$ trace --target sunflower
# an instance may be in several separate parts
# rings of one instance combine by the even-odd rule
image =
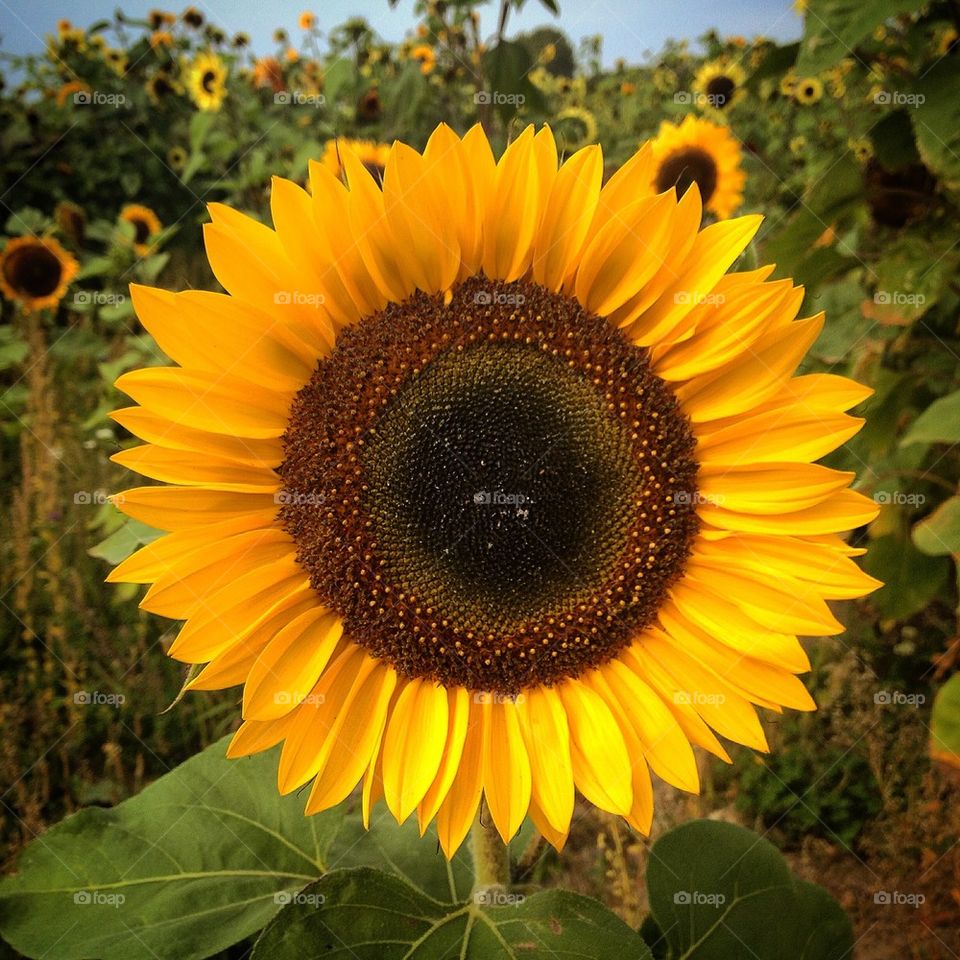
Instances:
[[[436,54],[431,46],[424,44],[418,44],[411,49],[409,55],[410,59],[418,63],[422,74],[429,75],[434,69],[436,62]]]
[[[146,90],[149,98],[154,104],[159,105],[167,98],[172,95],[176,95],[182,93],[182,87],[171,75],[164,70],[160,70],[149,78],[146,83]]]
[[[167,163],[174,171],[179,172],[183,170],[188,162],[189,156],[187,151],[183,146],[175,145],[167,151]]]
[[[134,229],[134,249],[139,256],[146,256],[151,250],[151,241],[162,229],[161,223],[155,212],[148,207],[142,205],[132,204],[124,207],[119,217],[120,221],[131,224]]]
[[[260,87],[269,85],[275,93],[282,92],[286,87],[282,66],[275,57],[269,56],[256,59],[254,66],[253,82],[256,87]]]
[[[152,49],[171,48],[174,42],[174,38],[170,32],[166,30],[157,30],[151,34],[149,42]]]
[[[372,175],[378,184],[382,181],[390,151],[389,145],[366,140],[339,139],[326,141],[321,161],[332,174],[339,179],[344,179],[345,172],[341,156],[341,149],[346,147]]]
[[[298,23],[301,30],[308,31],[315,29],[317,21],[316,15],[309,11],[303,11],[299,16]]]
[[[189,70],[188,81],[188,89],[195,104],[203,111],[218,111],[226,95],[227,66],[217,55],[210,53],[201,53],[195,59]]]
[[[176,366],[127,372],[116,384],[136,402],[113,417],[147,443],[115,455],[117,462],[172,486],[136,487],[116,499],[124,513],[167,532],[112,571],[114,582],[152,583],[140,607],[185,623],[168,652],[176,661],[206,665],[187,684],[192,691],[242,686],[243,721],[228,750],[233,758],[280,744],[278,786],[285,794],[309,783],[308,814],[339,804],[361,783],[364,819],[381,797],[399,821],[416,811],[421,831],[434,819],[447,857],[460,846],[483,797],[502,838],[514,836],[526,814],[558,849],[567,836],[576,793],[647,833],[653,816],[650,770],[683,790],[699,789],[692,743],[729,760],[717,736],[766,750],[755,706],[813,708],[799,677],[810,665],[796,635],[830,635],[843,630],[824,600],[861,596],[878,585],[857,568],[839,531],[857,528],[877,515],[874,502],[847,488],[853,476],[812,463],[856,433],[862,421],[844,413],[870,392],[839,375],[792,375],[822,327],[823,315],[795,321],[804,293],[766,269],[726,274],[760,226],[756,216],[701,226],[699,192],[647,194],[655,157],[645,146],[601,189],[602,150],[589,145],[559,165],[552,131],[527,128],[497,162],[479,124],[460,139],[445,125],[433,132],[422,155],[400,142],[391,146],[382,192],[356,155],[341,143],[346,185],[319,162],[310,164],[310,192],[275,178],[271,202],[275,229],[215,203],[205,241],[213,272],[229,294],[132,288],[136,313]]]
[[[86,82],[75,80],[63,84],[57,91],[55,98],[56,106],[62,107],[68,104],[84,103],[88,103],[92,94],[91,88]]]
[[[742,99],[745,94],[743,87],[746,81],[746,74],[740,65],[723,57],[704,64],[698,71],[693,82],[693,91],[697,96],[697,104],[718,111],[724,111]]]
[[[79,262],[53,237],[22,236],[9,239],[0,255],[0,290],[5,298],[20,302],[27,312],[56,307],[64,296],[70,283],[79,270]]]
[[[796,102],[802,105],[810,105],[819,101],[823,94],[823,83],[816,77],[805,77],[797,80],[793,91],[793,95]]]
[[[200,28],[204,23],[204,14],[194,6],[188,6],[181,14],[181,20],[189,26],[196,29]]]
[[[127,55],[124,51],[117,49],[109,48],[104,51],[103,57],[108,66],[119,76],[124,76],[127,70],[128,64],[128,59]]]
[[[84,210],[78,205],[70,201],[64,200],[59,202],[54,209],[54,220],[58,227],[71,243],[77,246],[81,246],[85,240],[87,220]]]
[[[375,87],[370,87],[361,97],[358,102],[356,112],[357,121],[361,123],[372,123],[377,121],[381,118],[383,111],[378,89]]]
[[[741,150],[738,142],[726,126],[688,115],[678,126],[662,121],[657,137],[652,142],[653,165],[652,178],[655,192],[661,192],[675,185],[682,196],[694,182],[705,208],[721,219],[731,216],[741,204],[745,175],[741,167]]]
[[[598,126],[595,116],[587,109],[580,107],[569,107],[562,110],[556,115],[555,122],[557,130],[557,136],[565,150],[574,150],[587,145],[596,140],[598,132]]]

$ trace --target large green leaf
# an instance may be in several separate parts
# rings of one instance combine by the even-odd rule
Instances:
[[[26,956],[72,960],[162,960],[206,957],[261,929],[281,906],[283,895],[298,890],[323,873],[331,843],[340,826],[342,814],[335,811],[316,817],[303,817],[303,798],[277,796],[275,753],[237,761],[225,760],[226,740],[221,740],[114,809],[86,809],[66,819],[29,845],[19,863],[17,874],[0,882],[0,933]]]
[[[721,822],[697,821],[681,826],[664,835],[653,847],[647,874],[651,908],[657,924],[670,947],[670,956],[682,960],[729,960],[734,957],[750,957],[759,960],[843,960],[853,951],[853,931],[844,913],[826,891],[793,877],[781,855],[768,841],[749,830]]]
[[[960,554],[960,496],[954,496],[942,503],[928,516],[914,527],[912,535],[914,543],[923,553],[935,556],[951,554]]]
[[[950,561],[944,557],[931,557],[918,551],[909,539],[891,533],[872,540],[862,562],[864,570],[886,584],[870,597],[870,603],[874,605],[882,618],[900,620],[906,619],[921,610],[943,591],[950,569]]]
[[[318,960],[322,957],[348,960],[513,960],[517,958],[616,958],[620,960],[649,960],[651,954],[640,936],[595,900],[564,891],[541,892],[526,898],[521,895],[504,896],[499,903],[494,895],[480,896],[453,905],[433,899],[401,879],[368,867],[332,872],[296,895],[268,926],[256,944],[251,960]]]
[[[902,445],[917,443],[960,443],[960,389],[933,402],[912,424],[901,442]]]
[[[960,189],[960,83],[960,69],[952,57],[945,57],[924,74],[914,87],[915,106],[910,111],[915,133],[917,148],[925,164],[954,190]]]
[[[932,711],[930,747],[930,753],[933,758],[960,769],[960,674],[954,674],[940,689],[935,696]]]
[[[801,75],[810,75],[818,73],[853,53],[855,46],[874,30],[876,26],[888,19],[916,8],[916,0],[810,0],[805,12],[805,29],[797,64],[797,72]]]

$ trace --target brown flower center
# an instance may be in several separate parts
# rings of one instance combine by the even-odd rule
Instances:
[[[698,147],[685,147],[669,155],[661,164],[657,176],[657,191],[662,192],[676,185],[678,196],[683,196],[693,183],[697,184],[703,202],[707,203],[715,191],[717,184],[717,168],[714,159],[704,150]]]
[[[706,85],[705,90],[710,105],[722,109],[728,105],[736,90],[736,84],[730,77],[723,75],[717,75],[709,80]]]
[[[37,243],[19,247],[12,251],[4,261],[4,276],[9,286],[19,294],[28,298],[35,299],[46,297],[54,293],[59,285],[62,277],[62,265],[58,257],[43,244]]]
[[[528,283],[503,284],[476,277],[462,284],[447,307],[441,298],[418,294],[348,329],[295,399],[284,442],[282,523],[296,541],[299,556],[321,601],[340,612],[348,636],[410,677],[429,677],[447,684],[513,695],[530,684],[555,682],[612,658],[654,619],[668,588],[681,573],[696,529],[694,440],[674,395],[650,369],[645,351],[631,345],[617,331],[570,299]]]

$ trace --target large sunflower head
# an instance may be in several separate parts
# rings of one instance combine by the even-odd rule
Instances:
[[[675,186],[681,197],[694,183],[698,187],[700,199],[706,209],[720,218],[730,217],[741,204],[745,174],[741,167],[741,147],[727,126],[689,115],[677,125],[664,121],[651,145],[654,163],[652,169],[654,189],[659,193]]]
[[[697,96],[697,103],[706,108],[718,112],[725,111],[743,98],[745,94],[746,73],[739,64],[726,58],[722,58],[704,64],[698,71],[694,80],[693,89]]]
[[[8,240],[0,255],[0,290],[5,298],[19,302],[28,313],[48,308],[56,308],[79,269],[78,261],[55,239],[51,237],[21,236]]]
[[[825,600],[859,596],[876,585],[855,566],[839,534],[875,517],[875,503],[847,489],[853,476],[812,463],[856,432],[862,421],[844,413],[869,391],[836,375],[793,376],[823,317],[796,320],[803,292],[765,270],[727,274],[760,225],[758,216],[701,226],[700,193],[650,192],[654,154],[644,147],[601,188],[602,150],[586,146],[560,165],[552,131],[525,129],[497,162],[479,125],[462,138],[441,125],[420,154],[400,142],[391,147],[381,188],[346,144],[340,144],[347,182],[313,162],[309,190],[275,179],[271,201],[274,229],[216,203],[204,235],[213,272],[229,294],[132,289],[138,316],[176,365],[127,373],[117,383],[137,403],[113,416],[145,442],[114,459],[167,485],[130,489],[117,500],[123,512],[168,532],[113,570],[112,581],[151,583],[141,607],[185,623],[168,653],[203,668],[188,684],[193,691],[243,685],[243,720],[229,751],[235,757],[283,743],[277,779],[284,794],[313,781],[305,809],[319,812],[361,788],[364,816],[381,797],[399,821],[416,811],[422,829],[434,818],[448,856],[462,843],[483,795],[501,836],[512,837],[527,814],[558,848],[568,832],[576,793],[647,832],[652,817],[651,771],[686,791],[699,788],[692,743],[727,758],[718,736],[766,749],[755,707],[813,707],[798,675],[810,667],[797,636],[841,631]]]
[[[195,58],[188,71],[187,87],[191,97],[198,108],[204,111],[218,111],[226,95],[227,66],[220,57],[212,53],[201,53]]]
[[[150,252],[152,240],[162,230],[162,225],[156,213],[148,207],[137,204],[125,205],[121,212],[119,219],[123,222],[131,224],[134,230],[134,249],[139,255],[144,256]]]
[[[341,149],[349,150],[374,178],[379,185],[382,181],[390,148],[388,144],[365,140],[341,139],[328,140],[324,146],[321,162],[334,176],[341,179],[345,178],[345,169]]]

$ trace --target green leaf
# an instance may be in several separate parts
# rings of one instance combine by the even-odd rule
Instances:
[[[105,561],[114,567],[131,555],[136,549],[161,535],[161,531],[133,519],[129,519],[124,524],[102,541],[87,551],[90,556]],[[92,497],[92,494],[82,491],[75,494],[75,502],[84,503],[83,497]]]
[[[342,814],[335,810],[316,817],[303,816],[303,798],[277,796],[275,751],[235,762],[225,760],[226,738],[191,759],[115,809],[85,809],[55,826],[26,848],[15,876],[0,882],[0,930],[6,940],[28,957],[55,957],[60,960],[191,960],[210,956],[262,928],[283,903],[283,894],[298,890],[324,872],[329,846],[339,827]]]
[[[954,496],[938,506],[933,512],[913,528],[912,538],[915,545],[922,553],[934,556],[953,554],[960,554],[960,496]]]
[[[872,32],[876,26],[901,13],[913,11],[916,7],[916,0],[810,0],[805,16],[805,29],[797,65],[797,73],[802,76],[815,74],[831,66],[844,57],[851,55],[856,45]]]
[[[904,620],[921,610],[937,596],[943,588],[950,570],[950,562],[942,557],[931,557],[919,552],[907,538],[890,533],[872,541],[862,562],[865,571],[884,582],[884,586],[870,596],[870,601],[884,619]]]
[[[193,114],[190,122],[189,137],[190,149],[191,153],[202,153],[205,142],[212,126],[215,114],[211,112],[198,111]]]
[[[960,443],[960,389],[936,400],[914,421],[901,441],[901,447],[914,443]]]
[[[452,905],[433,900],[401,879],[369,868],[333,871],[295,896],[262,934],[253,951],[252,960],[318,960],[322,957],[348,960],[512,960],[523,957],[540,958],[615,957],[619,960],[649,960],[651,955],[641,937],[597,901],[565,891],[540,892],[528,898],[516,894],[499,904],[489,895]]]
[[[483,55],[483,69],[490,90],[476,94],[479,103],[491,102],[506,123],[524,106],[538,111],[543,105],[542,93],[529,81],[529,74],[534,65],[529,50],[520,42],[502,41]]]
[[[757,960],[782,960],[785,956],[802,960],[844,960],[853,950],[853,933],[849,921],[827,892],[797,879],[790,872],[782,856],[767,840],[744,828],[720,822],[694,821],[672,830],[655,842],[646,876],[654,919],[670,945],[670,956],[687,960],[723,960],[748,956]]]
[[[931,756],[954,767],[960,768],[960,674],[954,674],[938,691],[935,696],[932,709],[930,751]]]
[[[925,164],[954,190],[960,189],[960,93],[960,71],[952,57],[944,57],[924,75],[912,88],[917,103],[910,111],[916,138],[916,146]]]

